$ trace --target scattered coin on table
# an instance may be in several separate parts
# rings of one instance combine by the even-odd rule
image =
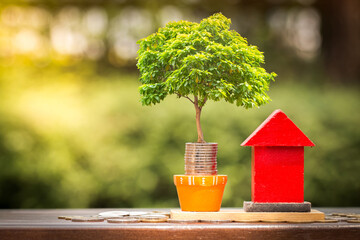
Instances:
[[[129,215],[129,212],[125,211],[105,211],[107,212],[102,212],[98,214],[99,216],[106,217],[112,217],[110,216],[118,217],[125,216]]]
[[[346,213],[338,213],[338,216],[343,217],[347,217],[348,214]]]
[[[71,220],[73,222],[102,222],[106,219],[108,223],[136,223],[140,222],[151,223],[160,223],[164,222],[173,223],[196,223],[200,222],[207,223],[228,223],[232,222],[243,223],[255,223],[259,222],[270,223],[333,223],[341,222],[356,223],[360,223],[360,214],[356,213],[333,213],[325,215],[325,219],[321,220],[289,220],[285,221],[281,220],[250,220],[252,219],[244,220],[201,220],[203,221],[197,220],[175,219],[171,219],[170,216],[170,211],[107,211],[106,212],[102,212],[97,215],[87,216],[58,216],[58,220],[59,219]]]
[[[165,215],[169,217],[170,217],[171,213],[168,211],[153,211],[149,214],[158,214]]]
[[[131,211],[130,213],[129,211],[129,216],[138,216],[147,215],[151,213],[152,212],[140,211]]]
[[[107,219],[107,222],[110,223],[136,223],[140,222],[140,219],[138,218],[133,218],[129,217],[129,218],[111,219]]]
[[[348,223],[360,223],[360,219],[354,219],[352,220],[347,220]]]
[[[331,213],[332,217],[333,216],[345,217],[350,213]]]
[[[80,217],[75,217],[70,220],[73,222],[86,222],[86,217],[80,216],[82,217],[78,216]]]
[[[341,217],[335,217],[333,218],[341,222],[346,222],[348,220],[355,220],[356,218]]]
[[[80,218],[84,216],[67,216],[66,215],[65,220],[72,220],[74,218]]]
[[[74,222],[103,222],[104,220],[104,218],[96,217],[82,217],[78,218],[72,218],[71,221]]]
[[[335,219],[325,219],[323,220],[317,220],[314,222],[319,223],[336,223],[339,221]]]
[[[167,222],[168,218],[168,216],[159,214],[155,214],[151,215],[145,215],[141,217],[141,221],[144,222],[152,223]]]

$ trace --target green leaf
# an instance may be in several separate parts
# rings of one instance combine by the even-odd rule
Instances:
[[[171,22],[153,34],[138,41],[139,47],[137,61],[137,66],[140,72],[140,81],[143,85],[139,87],[142,105],[149,105],[158,103],[165,99],[168,94],[179,94],[184,97],[191,96],[197,96],[215,101],[223,100],[246,108],[257,107],[266,103],[270,100],[267,93],[270,81],[275,81],[276,73],[268,73],[261,66],[264,62],[264,56],[256,46],[248,45],[247,40],[234,30],[230,30],[231,20],[221,14],[217,13],[197,23],[185,21]]]

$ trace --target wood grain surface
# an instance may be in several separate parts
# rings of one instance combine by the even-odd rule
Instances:
[[[231,210],[223,209],[218,212],[187,212],[179,210],[171,210],[171,218],[175,219],[196,220],[226,220],[239,221],[243,220],[266,221],[309,221],[324,220],[325,216],[322,212],[312,209],[311,212],[246,212],[242,209]]]
[[[349,223],[341,221],[336,223],[310,223],[302,224],[280,223],[204,223],[181,224],[177,223],[140,223],[112,224],[105,222],[100,223],[72,222],[56,218],[61,215],[95,215],[101,212],[114,210],[137,211],[142,211],[143,209],[50,209],[46,210],[0,210],[0,240],[21,239],[33,240],[36,239],[49,239],[53,240],[62,239],[102,239],[106,240],[119,239],[260,239],[264,239],[268,240],[273,239],[360,239],[360,223]],[[318,208],[318,210],[327,213],[339,212],[346,213],[360,213],[360,208]],[[169,209],[145,209],[147,211],[158,210],[165,210],[169,211]]]

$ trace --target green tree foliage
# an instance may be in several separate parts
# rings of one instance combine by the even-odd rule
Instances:
[[[140,71],[140,81],[144,85],[140,86],[141,101],[144,106],[158,103],[170,94],[175,94],[179,97],[185,97],[194,104],[196,112],[196,119],[198,134],[198,142],[204,142],[203,134],[201,129],[200,118],[202,108],[208,100],[218,101],[222,99],[230,103],[247,108],[257,107],[269,101],[268,91],[270,81],[276,77],[276,73],[268,73],[261,66],[264,62],[264,56],[255,46],[249,45],[246,40],[235,31],[230,29],[231,20],[218,13],[197,23],[185,21],[171,22],[157,32],[145,38],[138,41],[140,48],[138,52],[138,61],[137,65]]]

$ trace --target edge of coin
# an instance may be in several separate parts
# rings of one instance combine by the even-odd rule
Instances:
[[[107,222],[110,223],[136,223],[140,222],[140,219],[136,218],[118,218],[114,219],[107,219]]]
[[[315,223],[336,223],[339,221],[335,219],[325,219],[323,220],[316,220]]]
[[[97,217],[91,217],[87,218],[87,221],[90,222],[104,222],[105,220],[105,218]]]
[[[72,218],[71,221],[74,222],[87,222],[87,219],[84,217],[75,217],[77,218]]]
[[[355,219],[357,220],[347,220],[348,223],[360,223],[360,219]]]
[[[160,218],[158,219],[141,219],[141,222],[148,223],[156,223],[167,222],[168,218],[164,218],[160,219]]]
[[[65,220],[70,220],[70,221],[74,218],[82,218],[85,216],[67,216],[66,215]]]
[[[168,216],[164,215],[156,214],[152,214],[154,215],[147,215],[141,216],[140,221],[143,222],[149,223],[153,223],[168,222],[166,221],[170,218]]]

